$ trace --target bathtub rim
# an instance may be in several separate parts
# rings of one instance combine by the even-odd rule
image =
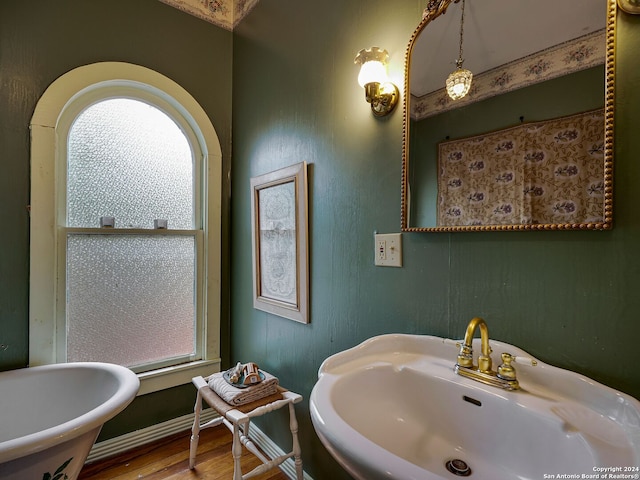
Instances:
[[[118,383],[118,387],[115,393],[105,401],[96,407],[81,415],[65,422],[43,430],[5,441],[0,443],[0,464],[43,451],[53,446],[61,444],[102,426],[105,422],[114,417],[128,406],[133,400],[138,392],[140,383],[137,375],[127,368],[119,365],[101,362],[72,362],[21,368],[0,373],[0,380],[31,374],[35,369],[39,372],[63,372],[69,370],[92,370],[106,372],[112,375]]]

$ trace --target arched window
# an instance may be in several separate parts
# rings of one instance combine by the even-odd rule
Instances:
[[[143,67],[113,62],[86,66],[69,72],[51,85],[39,102],[32,120],[31,282],[30,301],[30,365],[69,361],[103,361],[125,365],[140,373],[143,393],[187,382],[195,375],[219,369],[220,193],[221,155],[217,137],[206,115],[191,96],[171,80]]]

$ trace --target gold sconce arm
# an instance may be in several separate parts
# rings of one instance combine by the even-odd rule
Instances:
[[[389,82],[382,83],[374,82],[370,82],[364,86],[366,101],[371,104],[371,110],[375,116],[384,116],[390,113],[395,107],[398,102],[399,96],[399,90],[393,83]]]

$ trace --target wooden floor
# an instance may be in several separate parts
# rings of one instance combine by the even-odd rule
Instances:
[[[195,470],[190,470],[188,466],[190,431],[174,435],[123,453],[111,458],[85,465],[79,477],[80,480],[124,480],[135,479],[158,480],[162,479],[181,480],[192,479],[229,480],[233,479],[233,458],[231,454],[232,435],[224,425],[201,430],[196,460]],[[262,462],[243,447],[242,470],[245,474]],[[253,478],[259,480],[288,480],[287,476],[277,468]]]

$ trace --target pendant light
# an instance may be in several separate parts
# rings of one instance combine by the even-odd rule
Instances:
[[[462,11],[460,27],[460,35],[459,56],[456,62],[456,68],[449,76],[446,81],[446,90],[451,99],[456,100],[463,98],[469,92],[473,75],[469,70],[462,68],[463,60],[462,56],[463,52],[463,33],[465,0],[462,0]]]

